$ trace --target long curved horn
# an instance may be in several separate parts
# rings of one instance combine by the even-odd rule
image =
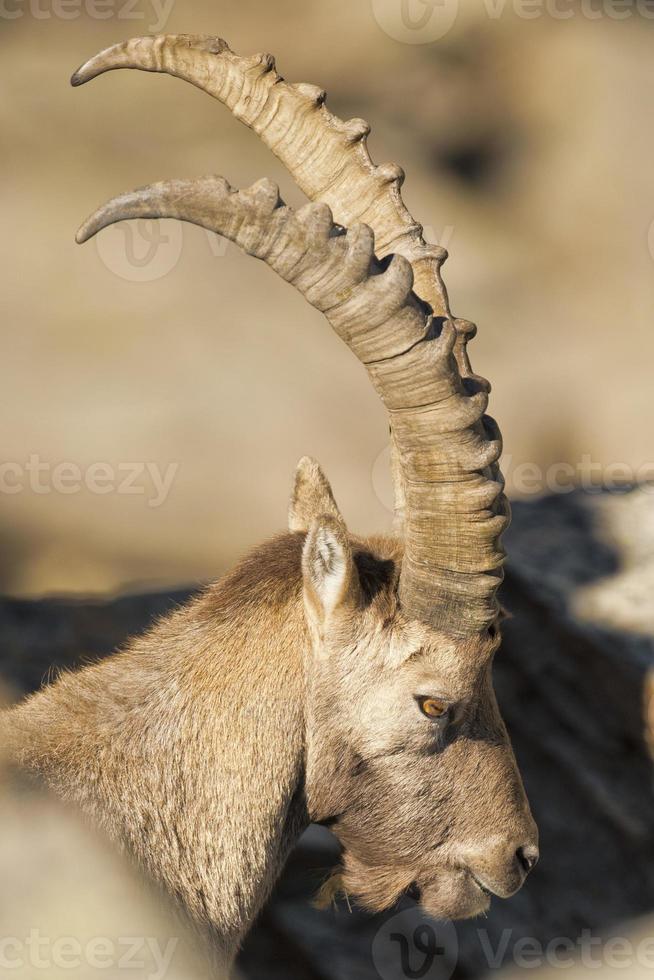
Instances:
[[[76,237],[82,243],[108,224],[128,218],[171,217],[189,221],[229,238],[250,254],[266,261],[281,277],[295,286],[328,320],[366,368],[389,413],[407,494],[406,548],[400,578],[400,602],[407,613],[454,635],[467,635],[486,629],[497,616],[496,592],[503,555],[496,542],[507,521],[501,482],[489,474],[501,451],[501,441],[484,415],[488,391],[462,383],[454,352],[458,334],[452,321],[433,317],[428,307],[412,292],[413,274],[409,261],[399,254],[382,260],[375,257],[372,229],[360,223],[347,230],[335,225],[328,205],[310,203],[296,213],[282,203],[276,185],[264,179],[246,191],[236,192],[220,177],[160,182],[112,200],[87,220]]]
[[[387,163],[376,167],[370,159],[366,141],[371,127],[362,119],[341,120],[326,109],[324,91],[312,84],[289,84],[275,71],[275,59],[267,53],[240,58],[220,37],[196,35],[141,36],[113,45],[90,59],[73,74],[71,81],[75,87],[111,69],[128,68],[167,73],[190,82],[227,106],[237,118],[249,126],[282,161],[309,200],[327,202],[337,222],[347,227],[360,221],[374,229],[379,257],[392,253],[404,255],[413,265],[417,291],[438,315],[449,315],[449,308],[439,269],[447,254],[441,246],[425,244],[421,227],[407,211],[399,191],[405,175],[398,165]]]
[[[421,225],[411,216],[403,202],[400,189],[405,175],[396,164],[373,165],[367,146],[368,124],[362,119],[341,120],[326,109],[324,91],[314,85],[287,83],[275,70],[275,59],[267,53],[243,58],[234,54],[223,39],[214,36],[192,35],[142,36],[117,44],[97,54],[76,71],[70,81],[77,86],[111,69],[129,68],[168,73],[188,81],[225,104],[237,118],[253,129],[281,160],[310,200],[328,203],[337,222],[346,227],[362,221],[373,229],[379,258],[392,253],[404,255],[413,267],[415,292],[430,306],[434,315],[452,319],[447,293],[440,271],[448,252],[439,246],[425,243]],[[465,345],[476,335],[476,325],[459,318],[452,320],[456,333],[454,352],[461,378],[471,386],[488,386],[486,381],[473,373]],[[405,534],[407,489],[404,485],[396,440],[392,434],[391,443],[396,525],[401,534]]]
[[[214,35],[168,35],[138,37],[113,45],[91,58],[74,73],[70,82],[77,87],[107,71],[124,68],[166,73],[188,81],[220,101],[240,120],[252,129],[284,164],[310,201],[321,201],[329,205],[336,221],[346,227],[362,221],[374,230],[378,257],[402,253],[413,266],[415,291],[430,306],[435,315],[452,318],[448,297],[440,269],[448,254],[444,247],[424,242],[421,225],[412,217],[403,202],[400,189],[405,178],[402,168],[393,163],[373,164],[367,148],[368,122],[359,118],[343,121],[327,110],[324,90],[307,83],[288,83],[276,72],[274,56],[264,53],[242,58],[231,51],[226,41]],[[466,344],[476,333],[475,325],[466,320],[456,319],[457,341],[455,352],[462,376],[474,378],[466,352]]]

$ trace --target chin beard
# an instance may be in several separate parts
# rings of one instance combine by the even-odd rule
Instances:
[[[314,903],[320,908],[327,908],[333,905],[339,897],[355,900],[358,906],[372,913],[379,913],[391,908],[407,891],[412,883],[412,876],[409,871],[397,866],[369,866],[353,858],[349,853],[345,851],[342,866],[333,872],[321,887]]]
[[[323,885],[316,899],[318,907],[329,907],[340,896],[354,899],[359,906],[372,913],[381,913],[391,908],[408,892],[414,895],[425,913],[435,918],[453,920],[471,918],[486,912],[490,903],[489,895],[479,887],[465,870],[445,868],[432,874],[428,881],[410,869],[400,866],[368,866],[346,851],[343,857],[343,864]]]
[[[342,879],[345,890],[356,899],[357,903],[368,911],[375,913],[383,912],[392,907],[405,894],[415,878],[410,869],[399,866],[370,866],[360,861],[346,850],[343,858]]]

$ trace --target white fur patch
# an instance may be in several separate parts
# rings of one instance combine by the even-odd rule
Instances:
[[[347,562],[340,543],[329,529],[321,527],[317,530],[312,566],[315,588],[325,610],[332,610],[336,605],[341,597],[345,578],[347,571]]]

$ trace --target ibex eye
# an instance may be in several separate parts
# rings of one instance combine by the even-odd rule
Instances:
[[[438,719],[443,717],[447,712],[449,707],[447,703],[439,699],[431,697],[418,697],[417,700],[422,713],[427,717],[431,719]]]

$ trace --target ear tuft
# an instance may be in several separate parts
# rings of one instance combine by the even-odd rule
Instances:
[[[357,570],[353,558],[346,528],[340,518],[329,514],[323,514],[314,520],[304,546],[302,562],[305,594],[312,608],[322,619],[339,608],[352,608],[358,603],[359,593],[359,583]]]
[[[299,462],[296,470],[293,490],[289,510],[288,524],[290,532],[308,532],[314,520],[320,515],[330,515],[338,519],[342,520],[329,483],[317,461],[305,455]]]

